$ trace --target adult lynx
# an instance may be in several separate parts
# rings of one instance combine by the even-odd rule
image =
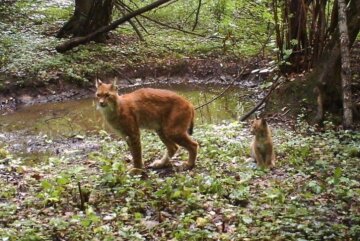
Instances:
[[[194,108],[192,104],[184,98],[171,91],[151,88],[143,88],[128,94],[118,95],[116,84],[107,84],[100,81],[102,80],[96,80],[97,92],[96,90],[97,105],[107,122],[112,128],[126,139],[132,155],[133,159],[134,168],[131,172],[137,172],[144,167],[142,159],[140,136],[140,128],[150,129],[155,130],[167,149],[162,159],[154,161],[150,166],[154,168],[161,168],[170,165],[170,160],[178,149],[178,145],[184,147],[189,153],[189,158],[185,165],[186,170],[194,167],[197,155],[198,143],[193,140],[190,136],[192,133],[194,122]]]

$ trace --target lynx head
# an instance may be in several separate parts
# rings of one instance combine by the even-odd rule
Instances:
[[[96,79],[96,80],[95,84],[97,89],[95,94],[97,101],[97,107],[100,108],[104,108],[112,106],[116,103],[116,99],[118,95],[117,91],[116,80],[114,78],[114,82],[109,84],[103,83],[100,79]]]
[[[268,128],[266,120],[263,118],[259,118],[261,119],[254,119],[251,123],[251,125],[250,132],[255,135],[258,134],[266,132]]]

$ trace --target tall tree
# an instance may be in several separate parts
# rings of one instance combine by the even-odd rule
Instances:
[[[352,102],[351,80],[350,65],[349,40],[347,23],[346,8],[345,0],[338,0],[338,6],[339,10],[338,21],[340,36],[341,61],[341,80],[342,84],[343,118],[343,124],[345,128],[349,128],[353,125]]]
[[[352,45],[358,35],[360,26],[360,0],[341,0],[342,4],[336,0],[335,1],[319,0],[273,0],[273,6],[277,45],[280,53],[278,56],[280,63],[286,62],[291,64],[290,66],[286,64],[281,66],[282,70],[287,72],[292,71],[313,70],[309,77],[309,85],[316,86],[317,100],[318,103],[317,114],[315,118],[316,122],[322,122],[325,112],[331,112],[339,115],[343,114],[344,127],[349,127],[352,119],[351,86],[350,79],[348,50]],[[344,20],[344,15],[346,15],[348,21]],[[350,41],[346,41],[347,34]],[[345,30],[348,26],[348,35]],[[341,32],[343,37],[340,37],[339,31]],[[281,15],[277,12],[281,9]],[[340,68],[343,63],[343,69]]]
[[[74,37],[85,36],[93,32],[101,27],[108,25],[111,21],[112,12],[114,4],[114,0],[75,0],[75,10],[73,15],[64,25],[57,33],[57,37],[61,38],[67,35],[73,35]],[[106,38],[106,33],[98,35],[94,40],[100,42],[104,42]]]
[[[115,21],[108,25],[100,27],[94,31],[88,33],[87,35],[79,37],[74,38],[56,47],[57,52],[64,52],[73,48],[81,44],[83,44],[96,39],[100,36],[102,36],[110,31],[115,29],[121,24],[125,22],[130,20],[135,17],[146,12],[158,7],[163,4],[172,1],[170,0],[158,0],[148,5],[131,12],[119,19]],[[109,0],[102,0],[105,1],[111,1]],[[77,0],[80,1],[82,0]]]
[[[341,63],[340,40],[339,28],[336,26],[329,29],[331,29],[330,37],[321,56],[309,78],[313,83],[317,83],[318,102],[318,106],[316,118],[315,117],[316,122],[320,122],[323,120],[325,112],[337,112],[338,110],[343,108],[343,104],[341,78]],[[360,0],[351,0],[346,12],[349,40],[348,47],[350,48],[354,42],[360,30]],[[333,11],[332,18],[333,18],[332,22],[338,23],[338,10]],[[349,90],[351,87],[346,83],[345,89]],[[350,103],[346,103],[346,108],[349,108]],[[334,6],[338,5],[337,1],[335,1]],[[348,126],[344,121],[344,127]],[[351,101],[349,99],[344,101]],[[336,6],[335,9],[339,9]]]

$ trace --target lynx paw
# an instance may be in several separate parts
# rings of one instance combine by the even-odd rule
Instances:
[[[152,163],[151,163],[149,167],[156,169],[158,169],[166,167],[170,167],[171,165],[172,164],[168,161],[165,161],[161,159],[162,160],[156,160]]]
[[[132,175],[141,175],[145,173],[145,171],[146,170],[137,168],[133,168],[129,170],[129,174]]]
[[[186,163],[182,165],[181,170],[184,171],[190,170],[194,168],[195,165],[193,164]]]

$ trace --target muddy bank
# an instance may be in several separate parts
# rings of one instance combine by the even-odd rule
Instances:
[[[88,135],[85,139],[83,136],[74,136],[58,138],[53,139],[46,135],[29,135],[21,131],[11,133],[4,133],[0,134],[0,143],[6,143],[7,149],[10,153],[15,153],[17,157],[21,157],[24,163],[31,165],[47,161],[49,156],[68,157],[84,158],[89,152],[98,150],[100,146],[99,141],[99,137],[95,138]]]
[[[251,64],[230,59],[208,58],[210,59],[191,58],[178,60],[168,59],[161,62],[157,61],[150,61],[146,64],[141,64],[133,66],[124,66],[120,69],[114,69],[110,72],[106,72],[98,73],[98,77],[103,80],[108,81],[112,80],[115,75],[118,79],[119,90],[128,91],[144,86],[154,86],[179,85],[222,86],[231,84],[237,87],[254,87],[268,77],[269,72],[267,66],[268,60],[257,61]],[[14,111],[20,106],[79,99],[91,97],[95,91],[93,81],[97,76],[84,76],[90,81],[81,83],[62,79],[61,74],[54,78],[47,81],[38,81],[29,76],[30,80],[27,85],[18,85],[17,77],[8,76],[3,73],[0,77],[5,84],[0,90],[0,114],[5,114]],[[264,69],[264,72],[251,73],[255,69]],[[241,66],[247,66],[241,77],[239,74],[243,67]]]

